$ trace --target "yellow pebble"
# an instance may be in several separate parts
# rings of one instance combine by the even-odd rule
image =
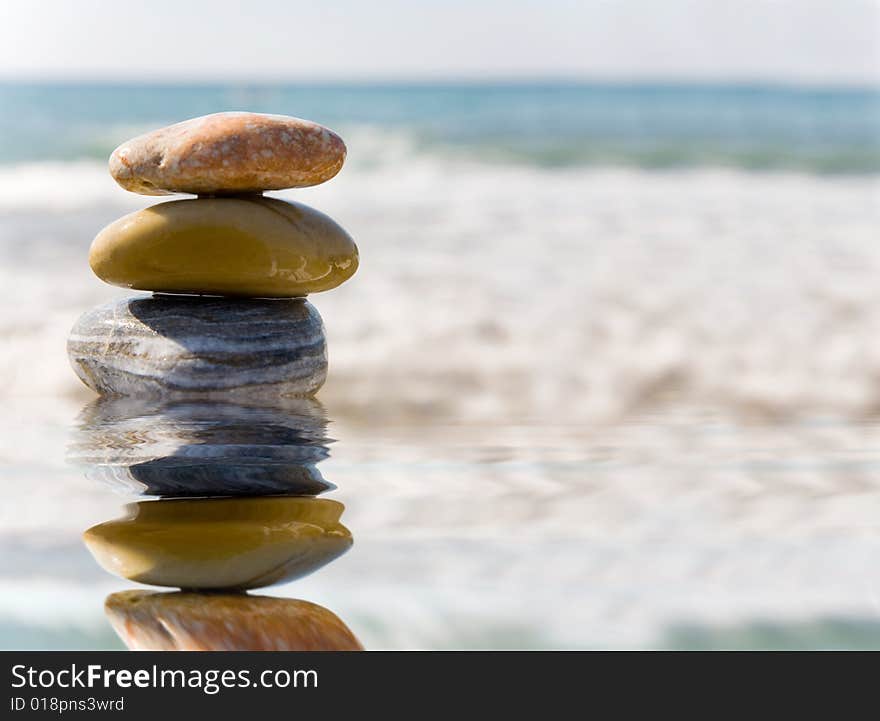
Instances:
[[[325,214],[304,205],[255,195],[237,198],[204,198],[166,202],[129,214],[105,227],[93,241],[89,256],[90,266],[98,277],[112,285],[148,291],[248,297],[296,297],[335,288],[352,276],[358,267],[358,249],[346,231]]]

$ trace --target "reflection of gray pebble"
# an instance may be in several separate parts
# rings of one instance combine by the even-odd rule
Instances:
[[[335,489],[334,485],[324,480],[319,470],[313,465],[298,466],[287,463],[231,463],[222,459],[214,459],[204,462],[188,462],[184,459],[169,457],[131,466],[97,465],[87,468],[86,475],[89,479],[105,484],[113,490],[126,494],[173,497],[292,495],[317,495]]]
[[[214,401],[186,401],[100,397],[85,407],[79,417],[68,453],[69,461],[86,466],[86,475],[121,492],[165,496],[317,495],[333,488],[313,465],[327,458],[326,416],[320,402],[309,398],[297,398],[270,405],[243,405]]]
[[[75,432],[68,450],[68,459],[73,463],[92,464],[133,465],[168,456],[183,457],[192,460],[241,462],[245,457],[249,461],[287,462],[299,465],[317,463],[326,458],[331,440],[326,436],[327,420],[323,406],[314,398],[293,398],[270,404],[240,404],[210,400],[187,400],[147,398],[99,397],[83,408],[76,422]]]
[[[317,310],[304,299],[281,300],[237,299],[158,295],[123,299],[90,310],[77,321],[68,340],[68,353],[75,372],[86,385],[103,395],[211,397],[252,399],[312,395],[323,385],[328,367],[324,328]]]

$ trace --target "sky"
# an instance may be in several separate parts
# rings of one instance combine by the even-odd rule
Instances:
[[[721,80],[798,82],[824,84],[880,84],[880,0],[345,0],[331,2],[194,0],[45,0],[27,2],[0,0],[0,79],[140,80],[245,80],[265,81],[502,79]]]

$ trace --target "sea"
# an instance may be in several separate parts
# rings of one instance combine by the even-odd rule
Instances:
[[[102,284],[87,268],[88,245],[104,224],[165,199],[127,194],[106,173],[111,149],[134,135],[187,118],[224,110],[247,110],[307,117],[337,130],[349,148],[344,170],[326,185],[272,194],[310,204],[337,219],[359,243],[361,269],[347,285],[310,298],[325,319],[330,355],[329,380],[319,395],[335,442],[321,467],[355,540],[351,552],[311,576],[267,592],[318,602],[341,616],[368,648],[880,648],[880,241],[880,89],[739,84],[533,82],[297,85],[242,83],[224,85],[0,84],[0,489],[0,646],[8,648],[119,648],[102,611],[104,595],[135,586],[98,568],[79,538],[85,528],[118,515],[127,498],[87,478],[67,452],[90,395],[66,361],[65,339],[78,314],[129,292]]]

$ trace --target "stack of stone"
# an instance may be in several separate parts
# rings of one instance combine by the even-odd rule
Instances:
[[[131,297],[96,308],[79,318],[68,340],[68,355],[77,374],[86,385],[101,394],[128,396],[170,395],[254,399],[313,395],[326,379],[327,355],[323,323],[315,308],[303,299],[307,294],[335,288],[353,275],[358,265],[358,251],[351,237],[331,218],[305,205],[262,196],[263,191],[312,186],[332,178],[343,165],[347,149],[338,135],[320,125],[292,117],[246,113],[219,113],[179,123],[135,138],[113,151],[109,172],[123,188],[146,195],[189,193],[199,198],[164,202],[126,216],[103,228],[92,244],[89,260],[95,275],[111,284],[155,293],[152,297]]]
[[[325,565],[352,546],[351,534],[341,523],[342,503],[314,497],[330,488],[314,465],[326,456],[325,419],[317,401],[306,399],[323,385],[328,367],[323,321],[303,296],[338,286],[358,269],[358,250],[349,235],[330,218],[306,206],[261,196],[263,191],[314,185],[332,178],[343,165],[346,149],[338,135],[316,124],[296,118],[239,113],[224,113],[191,120],[142,136],[119,147],[111,157],[110,172],[122,187],[142,194],[193,193],[199,198],[162,203],[121,218],[101,231],[92,244],[89,263],[99,278],[114,285],[154,292],[98,307],[82,316],[70,334],[67,351],[81,381],[105,397],[87,407],[83,419],[83,439],[75,453],[91,475],[115,487],[158,498],[128,505],[126,517],[97,525],[85,532],[84,541],[99,563],[111,573],[139,583],[181,589],[174,592],[129,591],[112,595],[105,604],[113,626],[131,649],[256,650],[360,649],[361,645],[344,623],[328,610],[305,601],[246,595],[246,591],[296,579]]]

